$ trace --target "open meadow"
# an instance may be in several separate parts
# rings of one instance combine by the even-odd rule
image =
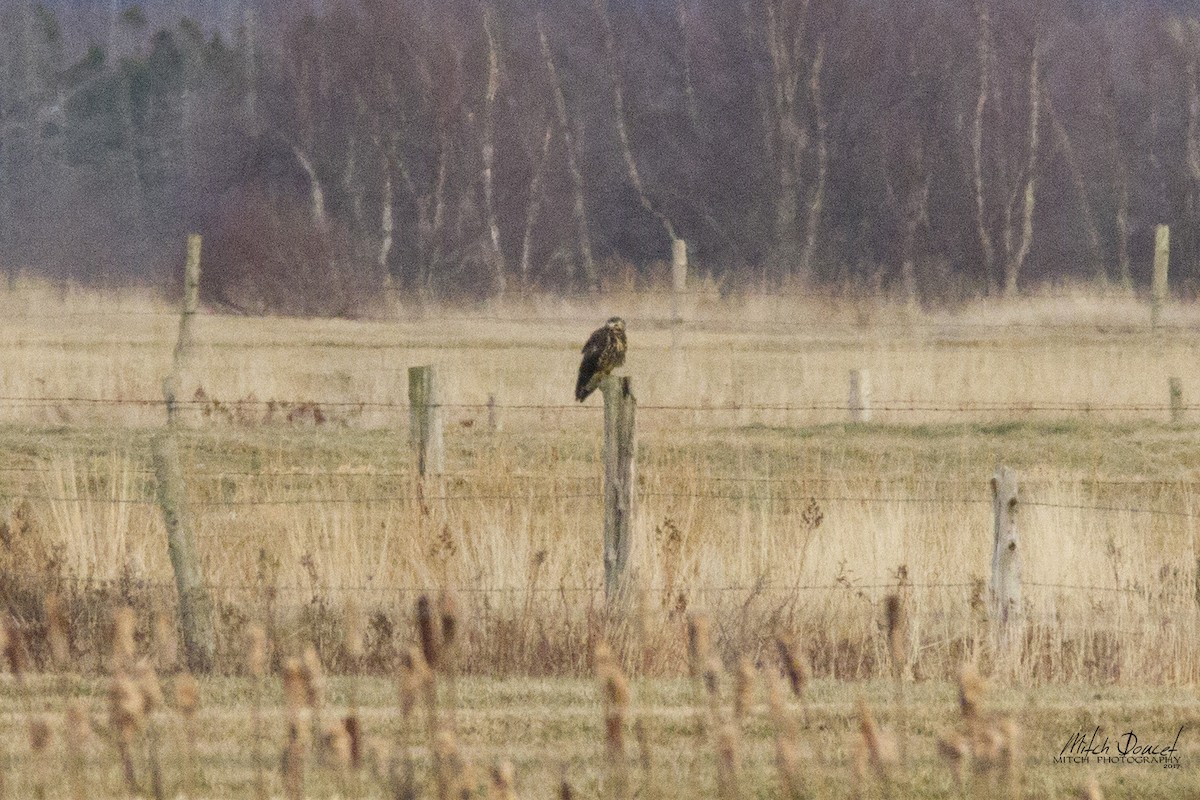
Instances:
[[[156,494],[150,442],[165,424],[163,393],[180,322],[174,305],[138,292],[103,293],[19,282],[0,292],[0,590],[25,675],[2,677],[7,796],[70,796],[73,779],[54,764],[66,751],[95,782],[88,794],[154,793],[151,767],[161,749],[172,796],[297,796],[286,754],[307,753],[300,795],[406,796],[399,774],[427,775],[427,707],[400,714],[394,676],[411,667],[417,597],[455,598],[454,670],[442,675],[441,707],[483,786],[496,759],[512,760],[521,796],[558,797],[564,774],[578,796],[1068,797],[1095,774],[1107,797],[1200,797],[1200,595],[1195,520],[1200,510],[1200,307],[1169,305],[1157,330],[1134,295],[1070,292],[928,313],[876,299],[689,295],[682,324],[672,324],[668,296],[627,294],[421,314],[410,308],[380,309],[376,318],[350,321],[200,315],[179,404],[181,458],[203,580],[215,607],[216,676],[200,680],[200,711],[181,716],[177,697],[137,726],[124,772],[118,706],[106,675],[132,670],[112,644],[116,609],[132,608],[132,650],[154,653],[165,684],[178,661],[160,654],[175,631],[175,580]],[[571,396],[582,340],[611,313],[627,319],[638,438],[631,611],[614,616],[604,603],[601,397],[576,405]],[[988,592],[993,532],[992,473],[1003,463],[1020,481],[1022,633],[1003,666],[991,648]],[[339,769],[337,736],[295,733],[322,705],[287,701],[277,675],[308,647],[330,675],[325,721],[352,715],[363,728],[361,769]],[[1052,764],[1071,733],[1094,729],[1178,740],[1182,768]],[[407,367],[437,364],[445,422],[445,474],[419,478],[409,441]],[[955,685],[966,662],[996,676],[981,705],[1012,724],[960,703]],[[871,421],[849,422],[848,374],[870,372]],[[634,687],[622,715],[623,755],[613,757],[613,674]],[[789,647],[810,684],[766,691]],[[710,624],[713,667],[689,657],[688,626]],[[248,677],[246,637],[262,632],[265,677]],[[954,757],[957,728],[966,739],[1000,738],[992,757],[969,743]],[[601,641],[615,650],[598,690],[592,680]],[[16,733],[45,718],[54,736],[49,745]],[[60,603],[63,650],[55,651],[48,596]],[[69,721],[82,714],[92,731],[76,751]],[[887,625],[886,597],[902,599],[903,624]],[[860,693],[885,731],[874,731],[856,705]],[[886,753],[892,740],[908,741],[902,768]],[[799,760],[800,788],[787,790],[788,759]],[[411,774],[396,742],[416,744]],[[87,701],[64,717],[66,694]],[[1172,412],[1168,381],[1181,378]]]

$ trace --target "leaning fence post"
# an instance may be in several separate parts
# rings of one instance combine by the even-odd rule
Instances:
[[[418,472],[421,476],[442,474],[444,465],[442,413],[435,366],[409,367],[410,441],[416,449]]]
[[[1184,413],[1183,387],[1181,378],[1173,376],[1169,378],[1169,385],[1170,419],[1172,423],[1179,423],[1183,421]]]
[[[153,456],[156,479],[156,495],[162,512],[167,535],[168,550],[175,576],[179,601],[179,609],[186,660],[190,671],[204,674],[211,670],[215,649],[211,602],[203,582],[197,551],[188,513],[185,484],[175,434],[169,432],[156,437],[153,443]]]
[[[849,380],[849,399],[848,404],[851,423],[865,423],[871,420],[871,388],[869,371],[864,369],[855,369],[850,371]]]
[[[636,476],[636,400],[632,391],[632,378],[609,376],[601,384],[604,401],[604,544],[605,592],[607,601],[612,602],[625,593],[629,586],[628,564],[632,541],[632,527],[636,506],[635,482]]]
[[[1022,558],[1017,527],[1018,483],[1016,472],[1005,466],[999,466],[991,481],[993,496],[994,524],[994,541],[990,593],[992,626],[998,652],[1008,652],[1020,619],[1022,606],[1021,578]]]
[[[1158,328],[1161,318],[1162,309],[1168,297],[1168,278],[1170,243],[1170,237],[1169,226],[1161,224],[1156,226],[1155,233],[1155,247],[1152,282],[1151,307],[1151,320],[1152,328]]]
[[[178,396],[183,387],[184,377],[191,363],[192,352],[194,347],[194,320],[199,304],[199,289],[201,269],[201,257],[202,237],[197,234],[189,234],[187,241],[187,256],[185,264],[184,287],[178,336],[173,355],[172,369],[169,375],[163,382],[163,388],[168,424],[173,425],[178,421]]]

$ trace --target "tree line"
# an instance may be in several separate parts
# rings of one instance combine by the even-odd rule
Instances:
[[[1172,280],[1177,291],[1194,294],[1200,274],[1200,24],[1166,3],[982,0],[880,3],[869,0],[358,0],[285,15],[267,3],[221,2],[221,24],[149,16],[137,5],[114,8],[100,31],[72,31],[59,12],[31,0],[5,0],[0,18],[0,268],[82,280],[163,283],[177,273],[185,231],[204,233],[207,299],[244,312],[353,314],[388,292],[415,303],[652,285],[663,277],[674,240],[685,240],[694,271],[710,274],[722,290],[831,287],[937,304],[977,295],[1009,295],[1065,279],[1133,287],[1147,281],[1154,224],[1172,224]]]

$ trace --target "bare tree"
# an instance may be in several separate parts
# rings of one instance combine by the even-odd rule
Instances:
[[[574,213],[577,229],[578,249],[588,289],[593,292],[599,290],[599,280],[593,257],[586,205],[584,177],[579,162],[576,138],[562,85],[546,30],[543,13],[539,10],[536,15],[536,24],[541,54],[553,97],[560,135],[563,141],[567,165],[574,193]]]

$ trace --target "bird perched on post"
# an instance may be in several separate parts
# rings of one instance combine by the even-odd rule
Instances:
[[[624,320],[619,317],[612,317],[600,328],[593,332],[582,349],[583,358],[580,365],[575,394],[577,401],[584,401],[614,369],[624,364],[627,345]]]

